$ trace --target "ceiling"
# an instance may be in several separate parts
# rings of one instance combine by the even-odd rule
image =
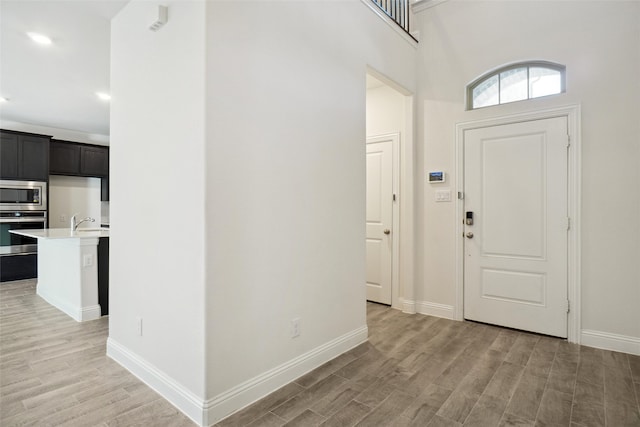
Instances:
[[[9,100],[0,104],[0,119],[5,120],[104,135],[109,135],[109,102],[98,99],[96,92],[109,93],[110,19],[122,9],[129,0],[47,0],[43,1],[1,0],[0,5],[0,96]],[[27,36],[26,32],[37,32],[52,38],[53,43],[48,46],[38,45]]]
[[[109,102],[98,99],[96,92],[109,93],[110,21],[124,6],[130,0],[1,0],[0,5],[0,96],[9,101],[0,103],[0,120],[71,130],[90,134],[109,135]],[[30,39],[26,32],[36,32],[49,36],[53,42],[48,46],[39,45]],[[382,82],[369,75],[367,79],[367,89],[383,86]]]

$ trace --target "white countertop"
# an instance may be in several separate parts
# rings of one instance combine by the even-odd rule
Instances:
[[[40,239],[55,239],[86,238],[92,238],[109,237],[109,229],[97,228],[80,228],[72,232],[70,228],[51,228],[49,229],[21,230],[11,230],[10,233]]]

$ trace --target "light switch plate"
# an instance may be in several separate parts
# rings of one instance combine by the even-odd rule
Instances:
[[[450,202],[451,200],[451,192],[450,188],[445,190],[436,190],[435,195],[435,201],[438,202]]]

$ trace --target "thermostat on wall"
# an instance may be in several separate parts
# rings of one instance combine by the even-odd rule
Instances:
[[[445,182],[445,173],[442,171],[434,171],[428,173],[428,182],[431,183],[441,183]]]

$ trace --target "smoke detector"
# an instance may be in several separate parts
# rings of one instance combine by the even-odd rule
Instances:
[[[168,8],[165,6],[159,5],[158,8],[158,15],[156,20],[150,25],[149,29],[154,32],[159,30],[159,29],[165,25],[168,19]]]

